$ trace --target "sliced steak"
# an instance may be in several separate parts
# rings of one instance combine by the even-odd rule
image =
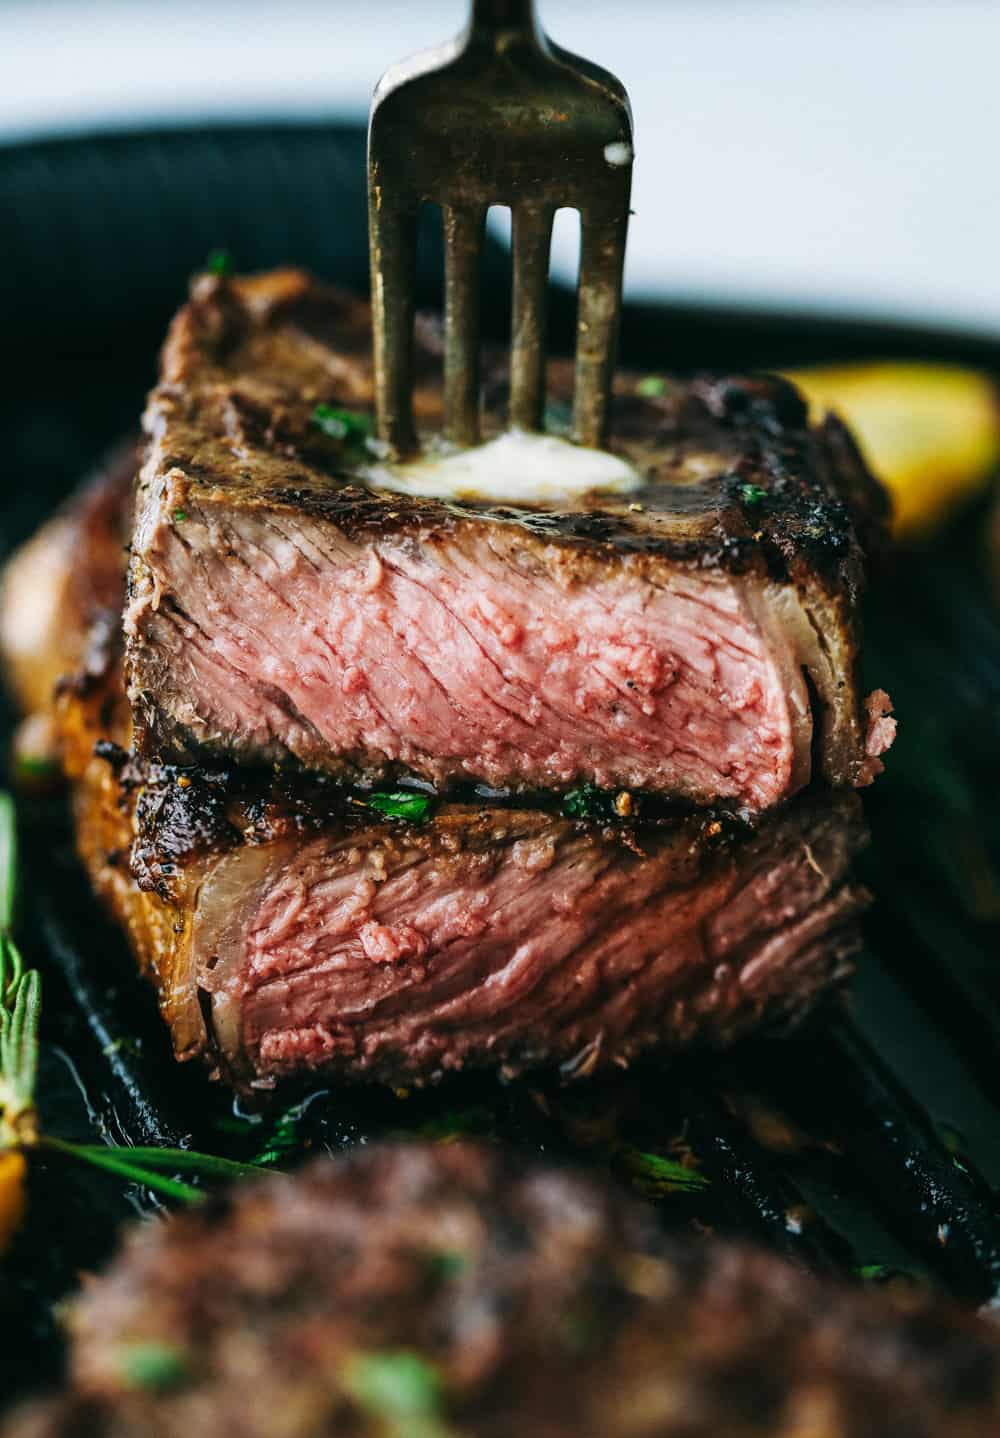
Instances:
[[[17,551],[0,576],[0,638],[5,678],[22,712],[38,715],[50,710],[57,685],[70,674],[77,677],[87,665],[84,649],[99,625],[110,633],[120,629],[126,549],[132,530],[132,489],[140,458],[135,441],[123,441],[108,453],[92,475],[39,531]],[[98,673],[104,670],[103,660],[95,659]]]
[[[372,809],[372,794],[353,792],[332,780],[248,770],[157,764],[128,753],[129,723],[119,661],[106,624],[97,624],[97,644],[63,631],[58,642],[88,657],[78,681],[61,684],[57,710],[64,764],[73,781],[79,848],[96,887],[122,922],[138,959],[154,980],[180,1056],[201,1055],[237,1086],[266,1085],[285,1075],[317,1069],[395,1083],[425,1081],[462,1066],[499,1066],[510,1072],[552,1063],[579,1077],[653,1047],[727,1043],[756,1024],[788,1024],[846,972],[865,895],[850,879],[850,860],[865,835],[856,795],[808,795],[756,820],[704,810],[598,823],[511,801],[431,802],[425,823],[383,818]],[[91,544],[103,555],[104,542],[84,502],[72,562],[85,567]],[[8,628],[31,597],[30,572],[15,564],[7,586]]]
[[[317,1069],[396,1084],[432,1080],[463,1066],[501,1067],[507,1074],[558,1063],[567,1076],[583,1076],[652,1048],[726,1044],[756,1025],[787,1024],[848,971],[865,894],[850,881],[850,862],[864,835],[856,796],[804,797],[754,828],[708,811],[637,833],[515,807],[444,804],[426,824],[380,820],[367,808],[322,792],[308,799],[228,774],[123,762],[118,774],[101,758],[84,768],[76,799],[80,848],[97,887],[110,898],[159,991],[179,1054],[204,1053],[237,1085],[267,1085],[282,1076]],[[121,867],[132,835],[132,878]]]
[[[7,1438],[67,1434],[202,1438],[226,1432],[252,1438],[458,1438],[608,1438],[991,1438],[1000,1428],[1000,1340],[990,1324],[925,1295],[897,1307],[886,1294],[838,1286],[765,1253],[716,1242],[679,1244],[660,1233],[654,1212],[591,1178],[492,1149],[464,1144],[378,1146],[242,1189],[220,1210],[141,1226],[106,1273],[90,1283],[71,1311],[73,1397],[12,1427]]]
[[[468,778],[518,790],[565,789],[583,782],[766,808],[804,787],[815,770],[836,787],[867,784],[893,729],[881,693],[865,703],[858,687],[858,599],[864,575],[860,534],[878,532],[882,498],[845,431],[834,421],[811,431],[798,393],[779,380],[720,380],[666,385],[664,394],[644,399],[637,377],[620,379],[615,423],[619,447],[644,476],[641,490],[625,495],[591,494],[565,507],[504,508],[426,499],[366,487],[352,435],[332,439],[311,422],[317,403],[367,410],[371,401],[367,308],[293,272],[240,281],[203,278],[174,322],[145,420],[150,442],[141,476],[126,621],[128,690],[144,751],[173,761],[223,754],[244,761],[289,761],[357,781],[416,774],[440,787]],[[438,408],[430,345],[424,344],[417,412],[432,423]],[[570,369],[555,366],[555,390],[568,394]]]

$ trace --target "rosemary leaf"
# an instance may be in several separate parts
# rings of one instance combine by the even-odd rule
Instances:
[[[0,932],[7,934],[12,927],[16,886],[17,851],[16,820],[14,802],[10,793],[0,790]],[[0,959],[0,1001],[4,995],[5,986],[2,982],[3,967]]]
[[[41,976],[35,969],[22,974],[18,985],[11,1026],[12,1048],[12,1066],[11,1085],[22,1107],[29,1107],[32,1102],[38,1066],[39,1030],[41,1003]]]
[[[119,1156],[121,1151],[98,1145],[82,1145],[46,1136],[39,1141],[42,1146],[98,1168],[117,1174],[164,1196],[193,1204],[206,1202],[207,1194],[186,1183],[156,1172],[139,1164],[134,1164]]]
[[[238,1178],[259,1177],[263,1170],[254,1164],[243,1163],[216,1156],[195,1151],[169,1147],[147,1146],[135,1146],[110,1151],[123,1154],[129,1162],[134,1162],[147,1169],[198,1174],[215,1177]],[[103,1145],[80,1145],[89,1152],[107,1153],[109,1149]]]
[[[12,1004],[23,973],[23,961],[19,950],[7,934],[0,929],[0,1007],[7,1008]]]

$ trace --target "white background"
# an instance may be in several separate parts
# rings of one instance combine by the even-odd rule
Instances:
[[[1000,0],[607,0],[539,0],[542,19],[555,39],[615,70],[629,88],[635,109],[637,157],[628,282],[630,292],[795,305],[967,325],[1000,334]],[[386,64],[458,30],[467,7],[459,0],[284,0],[0,0],[0,139],[153,121],[249,116],[364,115],[374,81]],[[568,269],[573,241],[564,227],[556,258]]]

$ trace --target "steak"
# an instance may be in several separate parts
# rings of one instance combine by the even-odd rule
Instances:
[[[865,836],[856,795],[804,794],[772,813],[754,818],[723,810],[656,811],[594,820],[567,815],[552,798],[440,800],[404,793],[410,819],[377,813],[379,794],[349,789],[328,776],[154,762],[132,752],[116,629],[94,596],[79,596],[93,554],[95,590],[102,588],[118,515],[89,497],[80,504],[75,543],[66,545],[61,518],[49,532],[77,569],[78,615],[96,615],[90,633],[58,625],[59,656],[81,655],[79,675],[60,684],[57,713],[64,767],[73,781],[78,844],[93,883],[122,924],[140,963],[153,979],[179,1056],[200,1055],[239,1088],[269,1086],[282,1076],[316,1070],[395,1083],[423,1082],[464,1066],[497,1066],[507,1073],[558,1063],[569,1078],[628,1061],[646,1049],[727,1044],[752,1027],[793,1022],[847,972],[866,895],[851,879],[849,862]],[[17,631],[46,542],[44,531],[8,573],[3,632]],[[34,693],[41,684],[21,664],[22,689]],[[35,659],[43,673],[59,667],[41,650]]]
[[[863,548],[881,530],[883,498],[844,428],[834,418],[811,430],[798,392],[778,379],[725,379],[646,386],[635,376],[619,377],[614,420],[617,446],[642,475],[642,488],[627,495],[590,494],[562,507],[508,508],[387,493],[366,484],[354,426],[333,437],[314,423],[318,405],[346,406],[363,417],[372,403],[368,308],[293,271],[242,280],[202,276],[173,324],[145,419],[149,443],[139,483],[126,627],[128,691],[143,752],[175,762],[224,757],[244,762],[293,763],[360,783],[416,775],[443,790],[464,779],[521,792],[570,789],[583,783],[766,808],[802,789],[815,773],[836,788],[870,783],[894,731],[884,693],[862,700],[858,675],[858,606],[864,571]],[[439,417],[434,335],[424,326],[416,408],[425,425]],[[488,427],[500,423],[506,379],[495,366],[487,388]],[[571,368],[552,366],[556,405],[571,392]]]
[[[588,1176],[470,1144],[377,1146],[239,1189],[227,1206],[136,1228],[107,1272],[91,1282],[70,1311],[72,1394],[5,1428],[5,1438],[92,1434],[128,1438],[200,1438],[227,1432],[253,1438],[404,1438],[510,1438],[721,1438],[990,1438],[1000,1429],[1000,1342],[994,1327],[925,1294],[898,1305],[885,1293],[836,1285],[762,1252],[718,1242],[679,1242],[662,1235],[654,1211]]]
[[[140,459],[135,441],[127,440],[117,445],[61,508],[16,554],[0,576],[0,644],[6,681],[22,713],[39,716],[50,711],[59,681],[87,670],[86,644],[97,641],[101,628],[109,634],[120,629],[125,553],[132,526],[132,487]],[[97,673],[104,673],[105,661],[97,654],[93,661]]]

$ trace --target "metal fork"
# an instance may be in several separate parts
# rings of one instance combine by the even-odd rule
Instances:
[[[541,429],[545,397],[545,306],[553,215],[559,207],[580,211],[581,235],[573,436],[581,445],[600,446],[606,437],[619,315],[632,171],[632,117],[626,90],[613,75],[554,46],[536,23],[533,0],[473,0],[470,24],[457,40],[398,64],[384,74],[374,94],[368,136],[369,222],[372,278],[377,435],[399,456],[417,448],[412,406],[413,292],[418,211],[428,201],[443,209],[445,249],[444,431],[459,446],[479,440],[479,267],[488,206],[509,206],[512,213],[513,287],[510,423],[527,430]]]

